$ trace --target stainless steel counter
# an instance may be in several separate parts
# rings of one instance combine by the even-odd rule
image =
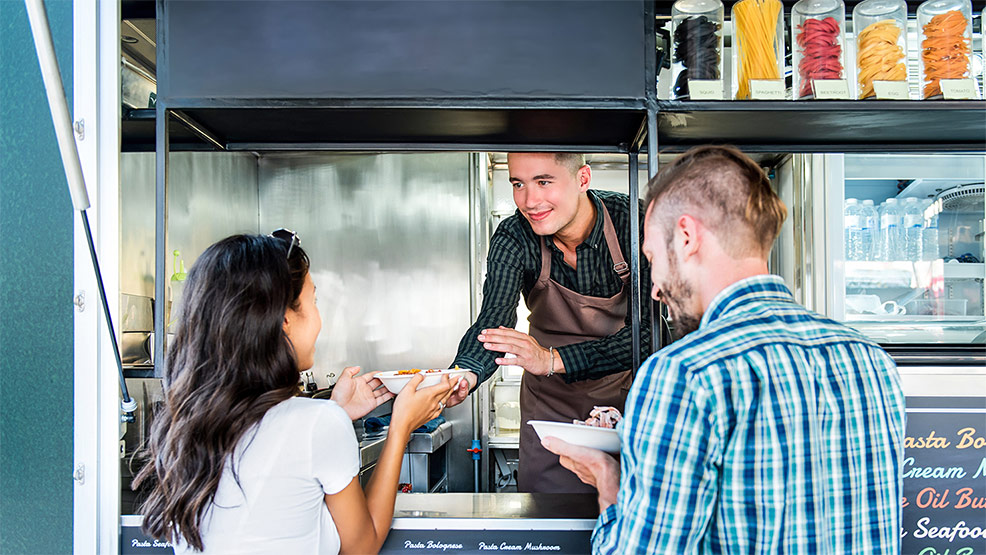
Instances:
[[[360,465],[361,469],[369,466],[378,460],[386,439],[386,434],[374,437],[362,439],[359,443],[360,461]]]
[[[411,484],[412,490],[418,492],[447,491],[448,480],[447,475],[448,453],[446,449],[441,449],[453,438],[453,425],[449,422],[443,422],[433,431],[412,433],[404,454],[400,482]],[[366,486],[385,443],[387,432],[383,430],[371,435],[365,434],[361,424],[357,424],[356,429],[360,453],[360,484]]]
[[[452,438],[453,432],[452,424],[446,421],[441,424],[432,432],[418,432],[412,433],[407,448],[407,452],[412,453],[433,453]]]
[[[571,529],[574,521],[584,521],[594,523],[598,515],[597,496],[592,494],[480,493],[448,493],[444,494],[398,494],[394,516],[394,527],[414,526],[421,529],[425,521],[441,520],[443,525],[447,525],[450,519],[468,521],[471,526],[500,526],[509,521],[523,521],[522,527],[539,526],[545,522]]]
[[[433,431],[429,432],[412,432],[406,451],[410,453],[433,453],[440,447],[452,439],[453,433],[453,425],[448,422],[444,422]],[[379,432],[374,434],[364,434],[361,427],[356,427],[359,443],[361,462],[361,468],[377,460],[387,437],[386,431]]]
[[[591,532],[598,516],[598,506],[595,494],[448,493],[444,494],[398,494],[391,532],[380,553],[412,552],[417,553],[482,553],[490,551],[549,551],[555,553],[589,553]]]

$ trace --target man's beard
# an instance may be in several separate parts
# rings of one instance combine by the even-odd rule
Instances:
[[[661,288],[661,296],[663,301],[668,307],[669,313],[672,318],[672,334],[675,341],[698,329],[701,321],[702,314],[693,314],[683,309],[684,302],[692,297],[693,293],[692,288],[681,276],[678,270],[677,262],[670,250],[668,256],[669,269],[667,282]]]

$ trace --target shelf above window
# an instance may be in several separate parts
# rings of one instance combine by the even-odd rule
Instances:
[[[134,109],[125,111],[122,118],[121,133],[121,152],[155,152],[156,140],[156,109]],[[197,134],[177,119],[172,119],[169,123],[170,147],[172,151],[187,151],[220,150],[205,138]]]
[[[488,102],[443,102],[438,104],[399,102],[262,101],[190,106],[183,106],[179,115],[228,150],[459,150],[467,151],[534,150],[565,150],[589,152],[627,152],[641,133],[646,120],[644,102],[628,101],[548,102],[515,104]],[[124,121],[124,150],[140,150],[129,146],[145,145],[154,150],[154,110],[141,110]],[[186,146],[209,148],[188,126],[173,122],[170,128],[172,150],[183,150]]]
[[[681,151],[691,146],[710,143],[731,144],[748,151],[771,152],[857,152],[986,151],[986,101],[876,101],[827,101],[805,102],[783,101],[658,101],[658,146],[661,151]]]

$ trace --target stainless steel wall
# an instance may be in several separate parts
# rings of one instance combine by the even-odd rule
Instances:
[[[187,269],[208,245],[230,234],[268,232],[282,226],[297,231],[310,258],[323,326],[317,345],[313,375],[321,388],[334,382],[343,366],[358,365],[367,370],[447,366],[454,357],[460,336],[471,323],[470,307],[472,268],[470,261],[470,186],[475,196],[485,194],[476,183],[468,153],[394,154],[283,153],[260,156],[243,153],[173,153],[170,160],[169,191],[169,250],[180,249]],[[153,297],[154,255],[154,154],[129,152],[121,157],[122,205],[121,293]],[[471,402],[444,411],[455,430],[450,449],[450,490],[472,491],[473,468],[466,452],[472,437]],[[168,256],[168,276],[174,271]]]
[[[297,231],[311,259],[311,274],[317,288],[317,303],[324,323],[316,345],[314,376],[320,387],[334,382],[343,367],[358,364],[364,371],[409,368],[445,367],[453,360],[459,339],[470,324],[470,183],[470,157],[468,153],[377,154],[292,153],[263,155],[259,161],[260,228],[266,232],[283,226]],[[449,491],[473,491],[473,468],[467,452],[472,436],[472,408],[469,402],[446,410],[443,416],[453,424],[453,438],[449,444]]]
[[[259,162],[260,223],[265,232],[282,226],[297,231],[310,258],[323,326],[316,348],[315,377],[321,387],[333,382],[344,365],[359,365],[365,370],[386,370],[413,367],[446,367],[453,358],[460,336],[470,324],[468,153],[354,155],[350,154],[299,153],[262,156]]]
[[[169,170],[168,243],[169,251],[179,250],[187,270],[202,251],[217,240],[236,233],[258,233],[259,210],[256,156],[248,153],[179,152],[171,154]],[[154,297],[155,171],[155,153],[122,153],[121,158],[121,217],[122,241],[120,258],[121,294]],[[169,254],[167,261],[168,277],[174,272],[173,257]]]

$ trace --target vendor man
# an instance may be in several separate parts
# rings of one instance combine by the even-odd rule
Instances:
[[[583,155],[570,153],[512,153],[508,155],[508,170],[517,212],[500,223],[491,239],[481,313],[462,338],[453,364],[473,370],[449,400],[449,407],[462,401],[477,384],[491,377],[499,365],[516,365],[524,368],[520,395],[521,423],[518,489],[525,492],[596,492],[559,464],[558,456],[546,451],[528,420],[568,421],[586,419],[594,406],[614,406],[622,410],[631,383],[632,351],[631,324],[629,316],[630,200],[626,194],[589,189],[592,175]],[[518,302],[522,292],[530,312],[530,335],[515,330]],[[650,337],[650,300],[642,301],[641,338]],[[631,204],[639,212],[642,231],[644,207],[639,200]],[[641,255],[642,275],[650,275]],[[642,345],[642,359],[649,353]],[[506,352],[517,358],[503,358]]]

